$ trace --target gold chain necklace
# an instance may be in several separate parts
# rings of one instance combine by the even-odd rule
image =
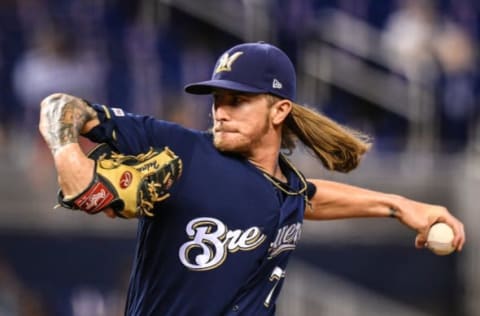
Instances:
[[[260,169],[267,180],[268,180],[278,189],[284,193],[291,196],[298,195],[303,195],[305,201],[305,205],[308,206],[309,210],[313,212],[313,207],[311,202],[310,202],[306,191],[308,187],[306,180],[302,174],[298,170],[283,154],[280,154],[281,159],[291,168],[300,180],[302,184],[302,188],[297,191],[290,191],[284,188],[279,180],[271,176],[262,168]]]
[[[290,191],[284,188],[279,180],[269,175],[265,170],[261,169],[262,172],[265,177],[277,188],[284,193],[291,196],[296,195],[304,194],[307,190],[307,184],[305,178],[300,173],[286,157],[285,158],[283,154],[279,154],[283,160],[294,172],[300,180],[302,184],[302,188],[300,190],[296,191]]]

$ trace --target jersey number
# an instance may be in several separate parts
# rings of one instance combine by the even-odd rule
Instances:
[[[276,288],[278,285],[281,279],[285,277],[285,271],[279,267],[277,267],[279,266],[275,267],[270,276],[269,281],[274,283],[273,286],[264,302],[264,306],[268,308],[270,306],[272,297]]]

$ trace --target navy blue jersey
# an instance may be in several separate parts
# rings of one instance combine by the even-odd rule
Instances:
[[[287,194],[283,191],[297,192],[305,186],[305,179],[287,161],[281,161],[281,167],[288,180],[288,186],[282,190],[246,159],[233,155],[221,153],[214,147],[211,133],[186,129],[178,125],[144,116],[128,114],[118,109],[94,105],[102,122],[87,135],[92,141],[108,143],[122,153],[137,154],[148,150],[150,146],[157,147],[167,146],[183,160],[183,174],[172,188],[170,197],[155,208],[153,218],[144,217],[139,219],[136,251],[131,274],[125,315],[207,315],[274,315],[275,302],[284,280],[287,262],[300,236],[305,206],[305,194]]]

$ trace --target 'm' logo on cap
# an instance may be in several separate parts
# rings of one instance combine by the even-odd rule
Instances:
[[[239,56],[243,54],[244,53],[239,51],[230,56],[229,55],[228,53],[223,54],[219,60],[218,66],[216,67],[214,72],[215,74],[224,71],[231,71],[231,67],[233,63]]]

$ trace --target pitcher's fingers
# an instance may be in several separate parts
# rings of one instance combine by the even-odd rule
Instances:
[[[454,238],[452,242],[452,245],[460,252],[462,248],[465,241],[465,231],[463,225],[459,220],[452,216],[445,219],[445,223],[449,225],[452,229],[454,234]]]
[[[112,208],[107,208],[104,210],[103,211],[107,217],[112,218],[116,218],[116,215]]]
[[[421,248],[425,248],[426,246],[426,234],[424,233],[418,233],[415,240],[415,247],[419,249]]]
[[[431,226],[437,222],[446,220],[442,217],[438,217],[432,216],[427,219],[427,225],[418,230],[416,238],[415,243],[416,248],[425,248],[427,244],[427,237]]]
[[[459,222],[458,227],[454,227],[454,232],[455,236],[453,242],[452,242],[455,247],[458,250],[456,251],[461,251],[466,241],[465,229],[463,224]]]

